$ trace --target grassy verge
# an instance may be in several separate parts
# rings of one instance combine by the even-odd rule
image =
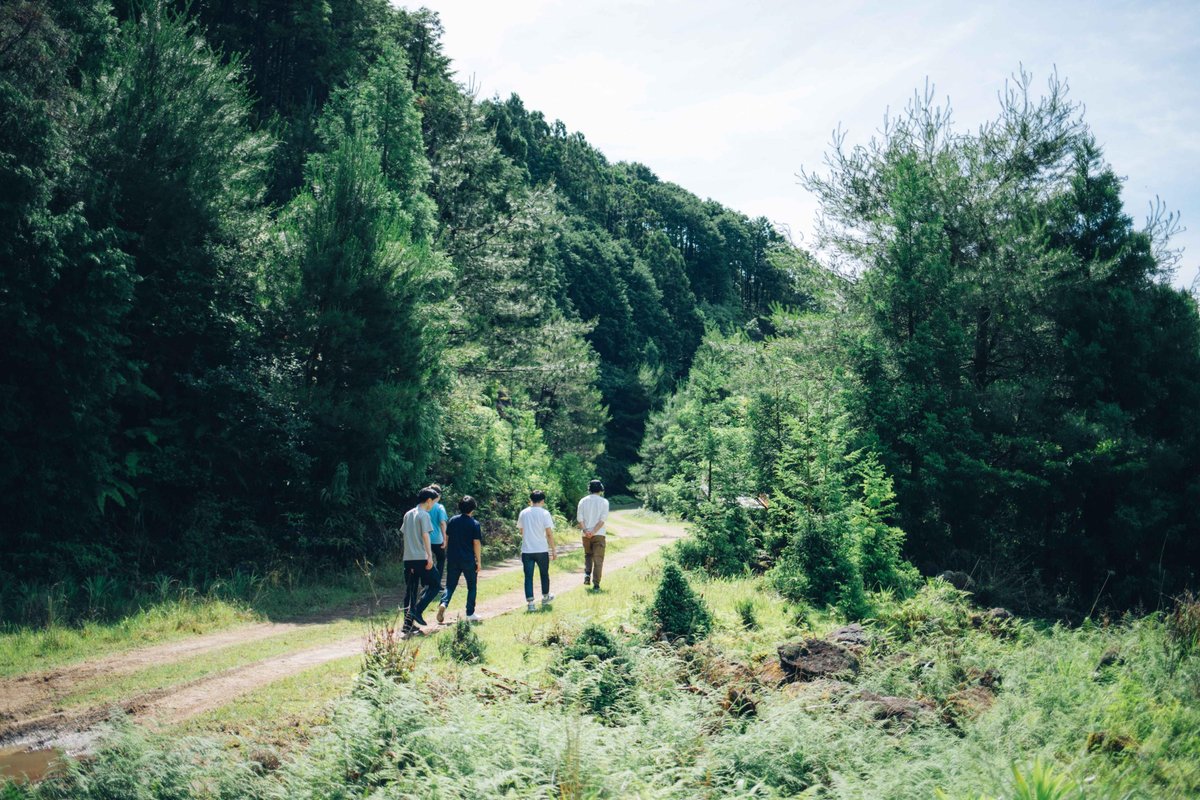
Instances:
[[[399,593],[403,584],[402,564],[386,563],[303,580],[279,572],[212,584],[204,595],[172,583],[154,599],[146,598],[144,606],[119,620],[108,622],[93,620],[77,625],[53,625],[46,627],[6,626],[0,630],[0,678],[45,670],[145,645],[163,643],[256,621],[297,619],[320,614],[371,598],[374,592]],[[480,600],[497,596],[520,587],[523,578],[519,571],[491,577],[480,585]],[[645,519],[631,520],[628,536],[614,536],[608,548],[614,554],[654,536],[645,526]],[[583,556],[579,550],[562,556],[551,568],[558,574],[581,568]],[[454,603],[465,603],[464,588],[460,588]]]
[[[466,794],[573,797],[663,797],[982,798],[1188,798],[1200,791],[1200,657],[1195,644],[1159,615],[1073,629],[1016,620],[990,624],[958,593],[936,582],[908,601],[875,596],[875,617],[863,622],[869,642],[858,650],[861,669],[840,680],[774,687],[749,676],[771,659],[779,642],[810,635],[823,636],[846,620],[785,602],[756,579],[709,580],[693,575],[692,583],[712,610],[717,626],[705,642],[684,649],[654,644],[631,629],[642,626],[661,562],[658,556],[612,575],[605,594],[570,593],[545,612],[509,614],[475,628],[487,648],[483,666],[459,666],[426,643],[409,683],[353,678],[358,661],[339,662],[311,678],[313,704],[304,704],[305,679],[272,689],[236,711],[222,710],[197,730],[221,730],[234,736],[243,751],[264,741],[290,750],[276,779],[296,797],[317,796],[333,787],[352,793],[384,782],[397,792],[450,797]],[[613,632],[629,665],[625,687],[606,699],[599,661],[561,672],[562,647],[590,622]],[[912,716],[883,714],[877,696],[907,703]],[[274,706],[288,709],[281,725],[259,725]],[[729,705],[732,690],[749,692],[752,706]],[[246,784],[247,797],[262,796],[269,786]],[[299,746],[284,726],[298,724]],[[354,684],[349,694],[335,700],[339,687]]]

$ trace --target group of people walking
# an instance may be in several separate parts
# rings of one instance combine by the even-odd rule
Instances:
[[[474,498],[465,494],[458,503],[458,514],[450,518],[441,502],[442,488],[435,483],[419,491],[417,505],[406,513],[401,524],[405,581],[404,632],[408,636],[420,632],[419,626],[428,625],[422,614],[434,599],[441,598],[437,610],[437,623],[444,622],[446,611],[461,579],[465,579],[467,588],[466,617],[471,622],[481,621],[476,612],[478,576],[482,568],[482,529],[475,517],[478,505]],[[530,493],[529,505],[520,512],[517,523],[522,538],[521,555],[527,611],[537,610],[533,582],[535,569],[539,573],[542,607],[548,606],[555,598],[550,589],[549,562],[557,558],[553,516],[545,506],[546,493],[536,489]],[[606,525],[609,509],[602,482],[594,479],[577,507],[576,522],[582,532],[584,556],[584,584],[599,592],[606,546]]]

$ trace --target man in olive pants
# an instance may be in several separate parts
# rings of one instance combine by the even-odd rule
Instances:
[[[577,521],[582,531],[585,562],[584,585],[591,585],[593,591],[599,591],[601,581],[606,545],[606,534],[605,525],[609,511],[609,503],[603,495],[604,487],[600,480],[592,480],[589,484],[589,494],[580,500],[577,507]]]

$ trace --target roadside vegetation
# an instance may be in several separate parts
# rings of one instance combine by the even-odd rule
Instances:
[[[8,797],[469,797],[609,797],[1038,798],[1187,798],[1200,791],[1200,663],[1196,601],[1183,597],[1169,613],[1088,621],[1074,627],[1023,620],[975,605],[970,594],[934,579],[904,599],[886,591],[868,594],[872,613],[853,629],[839,611],[786,600],[760,575],[720,578],[688,572],[687,584],[712,615],[712,630],[692,643],[657,636],[645,613],[658,584],[674,580],[659,557],[611,576],[605,594],[568,593],[548,612],[507,615],[471,629],[486,649],[485,662],[464,666],[455,649],[421,645],[402,671],[363,670],[361,659],[327,666],[351,687],[305,723],[301,738],[270,728],[277,711],[268,704],[195,727],[183,741],[118,724],[99,755],[36,787],[9,785]],[[779,660],[781,643],[825,641],[852,657],[844,669],[807,680],[789,679]],[[758,625],[743,624],[749,607]]]

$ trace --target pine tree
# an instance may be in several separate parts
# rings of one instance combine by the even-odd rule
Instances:
[[[674,562],[666,561],[663,566],[662,575],[649,614],[657,635],[669,641],[681,641],[690,645],[707,636],[712,627],[712,616],[703,600],[694,593],[680,568]]]

